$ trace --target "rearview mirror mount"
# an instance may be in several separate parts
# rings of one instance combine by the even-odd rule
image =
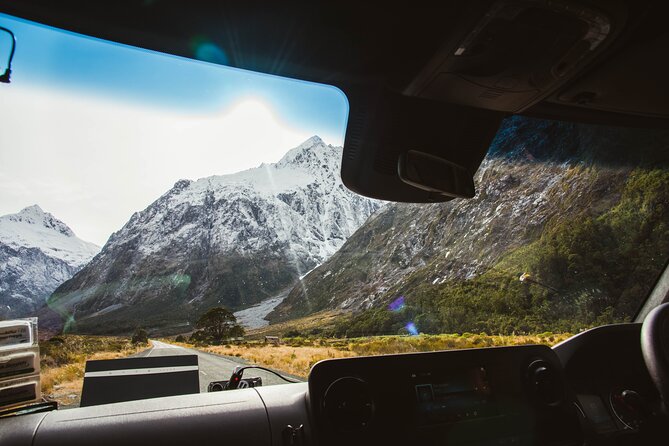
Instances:
[[[398,176],[405,183],[422,190],[449,198],[474,198],[475,190],[472,173],[466,168],[434,155],[414,150],[410,150],[400,155],[398,163]]]

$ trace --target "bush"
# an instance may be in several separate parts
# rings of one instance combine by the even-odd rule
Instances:
[[[148,344],[148,332],[145,330],[140,328],[136,330],[131,339],[132,344]]]
[[[179,335],[175,337],[175,342],[179,342],[183,343],[187,341],[183,335]]]

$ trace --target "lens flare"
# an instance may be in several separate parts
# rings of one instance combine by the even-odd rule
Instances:
[[[401,311],[404,308],[405,304],[405,300],[404,296],[400,296],[388,305],[388,308],[390,311],[397,312]]]
[[[199,36],[191,40],[191,49],[193,52],[196,59],[217,64],[225,65],[229,65],[230,61],[228,56],[222,48],[204,37]]]
[[[405,328],[411,336],[415,336],[419,334],[418,330],[414,323],[413,322],[409,322],[405,327]]]

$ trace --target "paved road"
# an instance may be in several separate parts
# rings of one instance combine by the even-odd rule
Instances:
[[[200,385],[200,392],[206,392],[208,384],[212,381],[228,380],[234,368],[239,365],[245,365],[244,362],[200,351],[162,342],[161,341],[151,340],[153,347],[134,356],[145,357],[181,355],[190,355],[194,354],[198,356]],[[263,386],[269,385],[282,384],[287,383],[273,374],[260,370],[251,369],[244,371],[244,377],[254,377],[258,376],[262,378]]]

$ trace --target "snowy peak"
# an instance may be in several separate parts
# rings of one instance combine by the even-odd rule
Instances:
[[[260,195],[264,198],[269,197],[276,197],[286,192],[290,192],[307,187],[311,184],[317,183],[321,186],[335,182],[335,178],[338,174],[342,148],[326,144],[317,136],[313,136],[303,143],[287,152],[277,163],[265,164],[236,173],[223,175],[216,175],[199,179],[195,181],[184,179],[177,181],[174,185],[161,199],[166,198],[174,200],[174,204],[200,200],[203,196],[212,194],[215,199],[244,194]]]
[[[309,151],[314,151],[324,147],[333,147],[327,145],[318,135],[314,135],[296,147],[288,151],[286,155],[285,154],[283,158],[289,157],[291,153]]]
[[[49,213],[43,211],[37,204],[25,208],[16,214],[11,214],[4,217],[0,217],[1,220],[6,217],[13,222],[22,223],[39,226],[56,231],[68,237],[74,236],[74,234],[69,227]]]
[[[314,146],[320,144],[325,144],[322,140],[318,135],[314,135],[301,144],[298,148],[305,148]]]
[[[25,208],[16,214],[11,214],[0,217],[0,242],[15,249],[26,248],[38,248],[46,255],[63,261],[74,267],[81,267],[91,259],[101,249],[97,245],[79,239],[67,225],[49,213],[44,211],[36,204]]]
[[[380,204],[352,193],[344,188],[339,177],[342,148],[326,144],[319,136],[314,136],[287,152],[277,163],[267,164],[232,174],[211,176],[194,181],[178,180],[171,189],[145,210],[137,214],[109,240],[115,245],[136,239],[139,249],[144,255],[151,255],[180,243],[206,237],[209,245],[219,252],[233,251],[251,253],[278,243],[288,243],[290,251],[300,251],[299,263],[312,267],[332,255]]]
[[[331,167],[333,161],[339,162],[339,156],[332,156],[336,154],[340,155],[342,152],[333,146],[325,144],[319,136],[313,136],[295,148],[286,153],[279,162],[274,165],[275,169],[289,166],[305,168],[311,168],[318,169]]]

